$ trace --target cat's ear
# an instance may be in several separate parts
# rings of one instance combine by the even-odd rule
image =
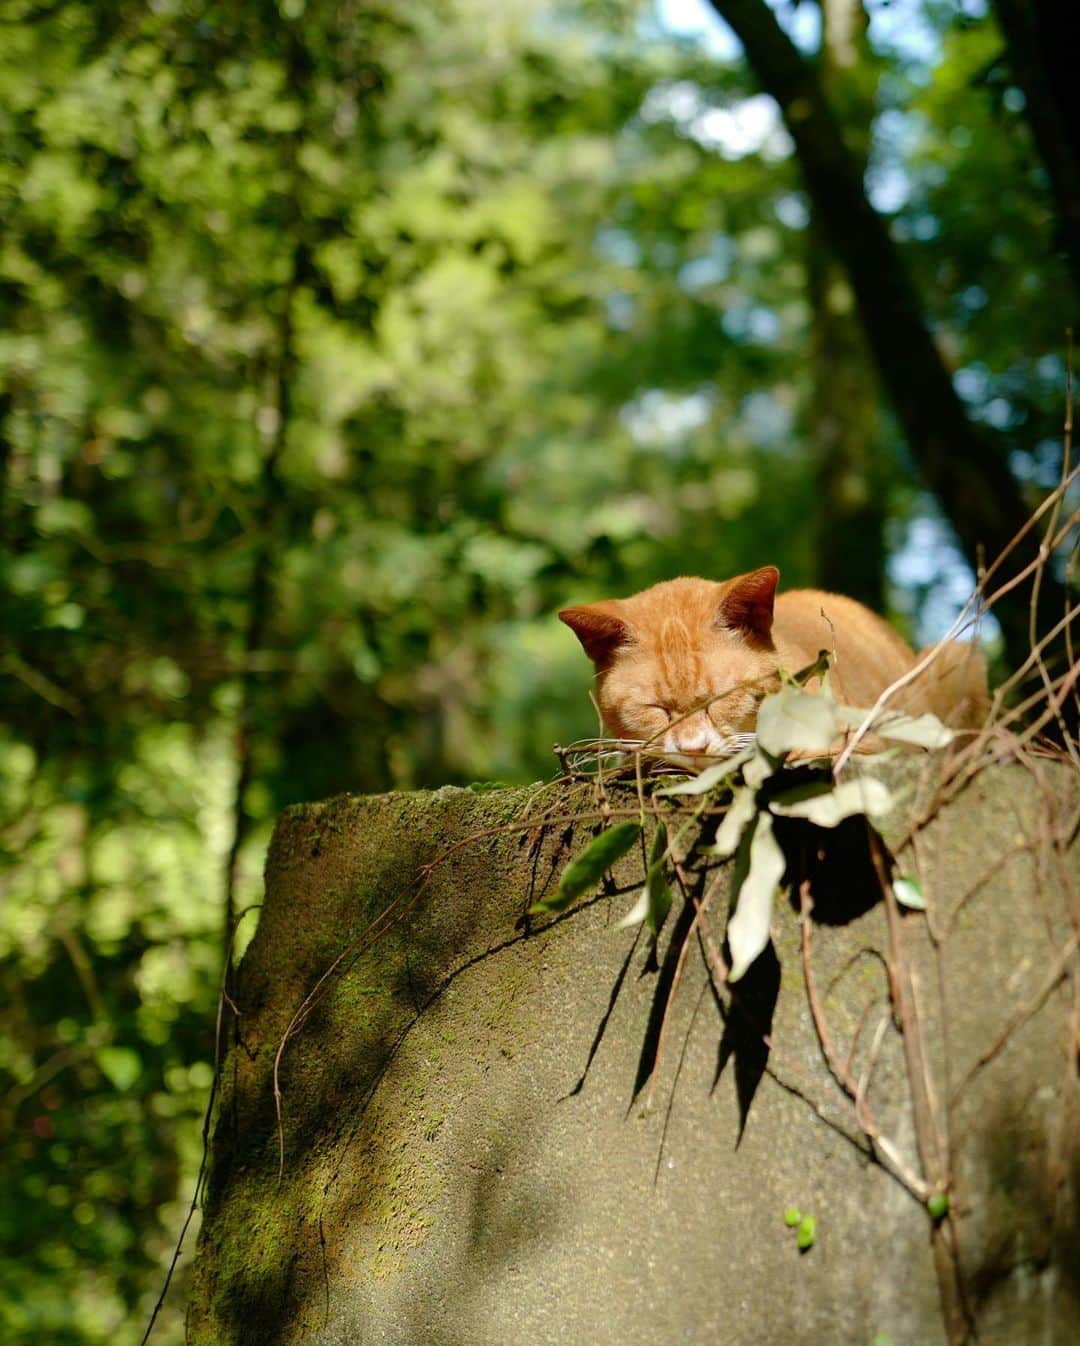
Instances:
[[[768,639],[772,627],[774,603],[779,571],[776,566],[766,566],[738,577],[728,582],[717,611],[717,623],[722,626],[764,639]]]
[[[630,639],[629,627],[613,611],[614,603],[601,602],[593,604],[573,607],[559,611],[558,617],[574,631],[589,657],[601,672],[609,664],[615,650]]]

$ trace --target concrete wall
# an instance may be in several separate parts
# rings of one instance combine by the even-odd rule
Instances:
[[[746,1012],[725,1017],[695,937],[676,993],[654,1084],[633,1097],[644,1047],[654,1041],[664,983],[634,931],[615,928],[640,879],[640,857],[628,857],[616,873],[626,892],[589,901],[559,918],[523,922],[523,914],[590,834],[588,825],[492,834],[456,849],[417,899],[399,895],[422,865],[465,837],[547,808],[564,817],[589,804],[587,790],[563,786],[545,791],[454,791],[336,799],[285,813],[269,853],[265,907],[239,973],[237,1036],[226,1065],[190,1308],[190,1341],[205,1346],[354,1343],[414,1346],[724,1343],[863,1343],[884,1332],[899,1346],[945,1341],[926,1210],[875,1162],[823,1064],[806,1005],[796,913],[785,903],[774,914],[774,948],[746,979]],[[1046,847],[1017,848],[1054,822],[1075,784],[1060,767],[1032,774],[1011,765],[984,774],[921,833],[918,859],[937,920],[984,876],[957,914],[938,963],[921,914],[903,918],[934,1060],[938,1110],[953,1134],[965,1280],[983,1343],[1074,1343],[1080,1316],[1075,1080],[1073,983],[1065,977],[948,1110],[945,1066],[954,1085],[1024,1005],[1035,1001],[1068,934],[1065,869]],[[844,1053],[862,1019],[857,1068],[887,1008],[884,911],[857,845],[819,865],[814,967],[833,1036]],[[887,1021],[869,1095],[881,1125],[917,1168],[902,1041]],[[271,1071],[283,1031],[317,978],[344,949],[355,950],[284,1051],[280,1075],[284,1148],[281,1173]],[[791,1204],[817,1217],[817,1242],[802,1255],[782,1217]],[[721,938],[727,903],[717,900],[708,925]],[[675,910],[660,949],[661,964],[680,921]],[[773,1052],[766,1064],[760,1031],[769,1017]],[[803,832],[787,840],[812,861]]]

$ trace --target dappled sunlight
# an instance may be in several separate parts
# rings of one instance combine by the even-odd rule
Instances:
[[[554,617],[565,604],[625,596],[681,574],[716,579],[777,565],[783,585],[848,592],[924,643],[950,628],[986,567],[1059,481],[1078,260],[1056,161],[986,0],[866,0],[866,26],[823,30],[817,2],[509,0],[343,4],[335,0],[16,3],[5,6],[0,44],[0,583],[2,587],[0,1149],[0,1337],[11,1346],[136,1346],[152,1311],[201,1170],[203,1114],[221,1053],[236,1040],[232,970],[255,931],[268,838],[282,809],[330,796],[553,777],[553,743],[598,743],[602,729],[574,638]],[[1068,682],[1062,623],[1072,585],[1074,479],[1049,520],[1056,531],[1035,593],[1019,585],[962,634],[988,649],[1015,702]],[[186,1252],[152,1334],[162,1346],[183,1341]],[[1031,529],[1008,564],[1028,565],[1042,534]],[[779,49],[798,78],[789,89],[768,60]],[[1032,632],[1058,631],[1029,663]]]

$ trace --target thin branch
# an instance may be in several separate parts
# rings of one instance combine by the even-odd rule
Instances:
[[[1080,473],[1080,469],[1074,468],[1031,516],[982,576],[960,613],[944,636],[904,674],[881,692],[863,723],[857,728],[834,763],[834,777],[838,779],[844,767],[889,701],[930,668],[948,643],[963,633],[972,620],[972,611],[981,607],[991,608],[995,602],[1030,576],[1041,572],[1046,567],[1041,547],[1036,557],[988,598],[984,597],[987,582],[1042,514],[1053,507]],[[1066,615],[1035,647],[1039,651],[1066,628],[1080,606],[1067,609]],[[1076,510],[1056,537],[1050,541],[1057,546],[1080,519],[1080,510]],[[1029,651],[1010,683],[1027,671],[1039,656],[1033,651]],[[999,688],[999,700],[1003,693]]]
[[[81,717],[83,710],[80,702],[39,670],[34,668],[14,652],[5,653],[0,671],[5,672],[16,678],[43,700],[75,718]]]
[[[211,1123],[219,1091],[222,1060],[222,1007],[226,997],[225,976],[231,961],[231,957],[224,962],[218,1000],[214,1042],[214,1069],[212,1082],[203,1118],[202,1133],[202,1151],[195,1185],[188,1209],[176,1242],[163,1284],[139,1345],[146,1346],[168,1293],[190,1225],[198,1208],[208,1174]],[[249,912],[256,909],[259,904],[254,904],[238,914],[232,932],[233,939],[238,925]]]
[[[895,1143],[882,1133],[868,1103],[869,1071],[876,1056],[876,1048],[872,1048],[863,1073],[863,1080],[858,1083],[836,1053],[817,994],[811,954],[812,908],[813,904],[808,880],[803,880],[799,892],[800,905],[802,965],[808,1003],[821,1051],[831,1074],[844,1093],[853,1101],[857,1119],[873,1149],[915,1198],[924,1204],[933,1190],[904,1159]]]

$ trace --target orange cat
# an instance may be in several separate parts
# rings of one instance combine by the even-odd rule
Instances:
[[[729,737],[754,730],[760,697],[779,686],[779,670],[794,673],[812,663],[823,649],[830,655],[830,685],[839,704],[869,708],[881,692],[913,667],[919,657],[884,620],[851,598],[815,590],[796,590],[776,596],[779,569],[768,566],[723,582],[683,577],[658,584],[632,597],[567,608],[557,615],[572,629],[597,668],[597,698],[607,731],[618,738],[651,743],[658,751],[684,761],[724,754]],[[888,702],[890,707],[913,715],[929,710],[956,727],[981,723],[987,704],[986,667],[978,648],[952,641],[923,675]]]

